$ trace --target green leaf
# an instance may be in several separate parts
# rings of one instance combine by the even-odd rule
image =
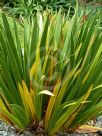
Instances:
[[[29,116],[28,116],[26,111],[21,107],[17,105],[12,104],[11,106],[14,113],[14,115],[20,122],[22,119],[22,125],[23,123],[24,127],[27,127],[30,122],[30,120]]]

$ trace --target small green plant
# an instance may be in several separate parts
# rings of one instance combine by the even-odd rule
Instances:
[[[99,30],[100,22],[99,13],[95,14],[94,16],[90,16],[85,20],[77,15],[77,9],[75,15],[69,20],[61,14],[61,11],[53,16],[49,13],[44,12],[44,14],[38,13],[32,22],[25,20],[24,27],[24,44],[21,44],[17,26],[14,19],[14,26],[15,34],[12,35],[10,27],[6,16],[2,13],[3,22],[4,26],[0,26],[0,93],[0,118],[7,123],[12,125],[19,130],[35,127],[36,131],[38,127],[43,128],[42,134],[45,133],[49,136],[53,136],[55,134],[59,131],[67,130],[73,131],[83,124],[92,119],[99,114],[102,110],[102,34]]]
[[[29,16],[33,14],[38,11],[42,11],[48,9],[52,10],[53,11],[59,11],[59,9],[63,9],[64,10],[62,11],[67,13],[69,8],[70,10],[71,15],[75,14],[74,13],[74,8],[76,4],[76,0],[68,0],[70,1],[66,0],[10,0],[8,1],[7,2],[9,6],[9,13],[16,16],[22,15]]]

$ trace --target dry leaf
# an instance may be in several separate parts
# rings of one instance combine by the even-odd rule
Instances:
[[[102,130],[102,128],[92,126],[84,125],[80,127],[78,127],[80,128],[76,130],[76,132],[81,133],[94,133],[98,131],[98,130]]]

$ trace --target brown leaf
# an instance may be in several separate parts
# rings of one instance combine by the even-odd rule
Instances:
[[[84,125],[80,127],[78,127],[80,128],[75,131],[78,133],[93,133],[99,131],[97,130],[102,130],[102,128],[92,126]]]

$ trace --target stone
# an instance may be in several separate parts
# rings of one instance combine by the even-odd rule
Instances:
[[[2,131],[1,130],[0,135],[4,136],[8,136],[6,131]]]
[[[70,134],[69,136],[80,136],[80,134],[76,133],[72,133],[74,134]],[[66,134],[66,136],[67,136],[67,135]]]
[[[3,136],[8,136],[7,132],[5,131],[3,134]]]
[[[96,118],[97,123],[98,122],[102,122],[102,116],[100,116]]]
[[[102,131],[100,130],[99,129],[98,134],[101,136],[102,136]]]
[[[102,122],[96,122],[95,125],[95,127],[100,127],[101,129],[102,125]]]
[[[19,136],[26,136],[24,134],[20,134]]]
[[[26,130],[22,133],[26,136],[32,136],[33,135],[31,131],[27,130]]]
[[[14,133],[10,134],[7,135],[9,136],[16,136],[16,134]]]

